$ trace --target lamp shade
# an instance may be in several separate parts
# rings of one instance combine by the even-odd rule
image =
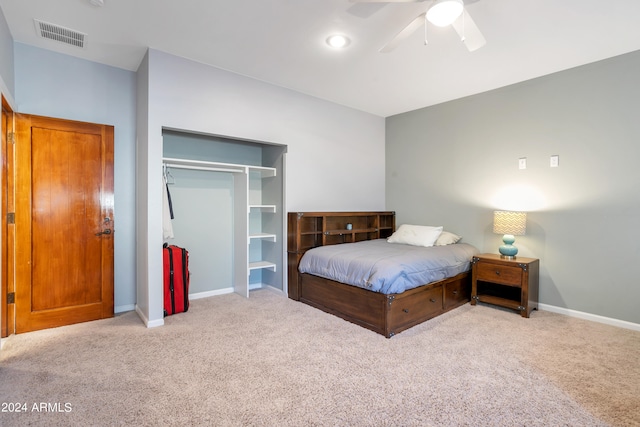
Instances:
[[[520,235],[524,235],[526,230],[526,212],[500,211],[494,211],[493,232],[497,234]]]
[[[428,21],[437,26],[444,27],[453,23],[461,14],[463,12],[464,4],[462,0],[437,0],[435,4],[429,8],[426,14],[426,17]]]

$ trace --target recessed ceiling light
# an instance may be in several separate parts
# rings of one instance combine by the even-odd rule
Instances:
[[[336,49],[343,48],[349,45],[350,41],[351,40],[347,37],[343,35],[335,34],[337,35],[333,35],[329,36],[326,40],[326,43],[331,47]]]

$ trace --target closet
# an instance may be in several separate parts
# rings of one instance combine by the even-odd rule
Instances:
[[[189,251],[191,280],[190,295],[192,299],[233,292],[249,297],[249,290],[266,287],[286,294],[286,275],[283,267],[285,226],[284,177],[286,146],[257,141],[242,140],[226,136],[208,135],[163,128],[163,170],[168,186],[174,218],[171,222],[174,238],[165,241],[184,247]]]

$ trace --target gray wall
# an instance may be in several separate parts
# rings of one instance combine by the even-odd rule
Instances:
[[[136,77],[134,73],[15,42],[15,87],[16,111],[22,113],[112,125],[114,126],[114,172],[115,222],[114,299],[116,311],[132,310],[136,301],[135,292],[135,138]]]
[[[11,104],[14,96],[14,58],[13,37],[12,39],[4,14],[0,8],[0,91]]]
[[[529,211],[526,236],[516,237],[520,255],[541,258],[540,302],[548,305],[640,324],[640,310],[636,307],[640,297],[636,267],[640,264],[640,168],[637,163],[640,158],[640,51],[628,54],[478,95],[387,118],[386,143],[386,209],[397,210],[397,222],[439,225],[464,236],[464,241],[474,244],[483,252],[496,253],[502,237],[491,233],[493,209],[524,210]],[[549,156],[560,155],[560,167],[549,168]],[[519,157],[527,157],[528,169],[518,170]]]

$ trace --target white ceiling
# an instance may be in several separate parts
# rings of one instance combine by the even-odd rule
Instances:
[[[343,0],[104,0],[104,7],[95,7],[87,0],[0,0],[0,5],[15,41],[125,69],[135,71],[148,47],[204,63],[384,117],[474,94],[640,49],[640,0],[467,0],[466,8],[487,40],[486,46],[474,52],[468,52],[452,28],[429,27],[429,45],[424,45],[424,29],[419,29],[391,53],[382,54],[377,51],[412,19],[426,10],[430,2],[358,4]],[[33,18],[88,34],[85,49],[37,37]],[[345,50],[331,50],[325,43],[326,36],[338,32],[348,35],[352,41]]]

